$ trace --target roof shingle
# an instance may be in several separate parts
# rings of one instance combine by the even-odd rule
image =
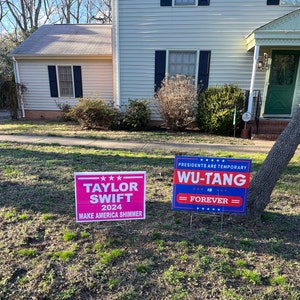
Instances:
[[[112,55],[111,29],[111,25],[89,24],[84,25],[82,24],[69,24],[61,25],[54,24],[56,25],[43,25],[25,40],[15,49],[9,54],[12,56],[67,56],[90,55]]]

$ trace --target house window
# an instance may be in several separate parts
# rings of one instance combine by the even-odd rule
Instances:
[[[73,77],[72,70],[71,66],[58,66],[57,69],[58,73],[58,77],[59,93],[60,97],[72,97],[74,96],[73,87]]]
[[[196,1],[194,0],[174,0],[174,5],[177,6],[193,5],[197,4],[196,3]]]
[[[81,66],[66,66],[60,65],[58,66],[52,65],[48,67],[49,83],[51,97],[72,97],[79,98],[83,96],[82,81]]]
[[[197,51],[169,51],[168,64],[168,72],[167,72],[170,76],[179,74],[189,76],[193,78],[195,81],[196,77],[197,55]]]
[[[160,6],[209,6],[210,4],[210,0],[160,0]]]
[[[267,5],[272,5],[289,6],[300,6],[300,0],[267,0]]]
[[[181,74],[185,75],[190,76],[194,79],[195,83],[202,92],[208,87],[209,79],[211,52],[210,50],[193,50],[195,51],[188,50],[184,51],[172,50],[156,50],[154,64],[155,62],[154,82],[155,92],[160,88],[162,82],[166,75],[174,75]]]
[[[280,5],[283,6],[300,6],[300,0],[280,0]]]

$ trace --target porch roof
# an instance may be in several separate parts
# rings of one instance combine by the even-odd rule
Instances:
[[[247,49],[247,51],[251,50],[255,46],[287,46],[291,47],[300,46],[300,8],[295,10],[272,21],[258,28],[253,31],[245,38]]]

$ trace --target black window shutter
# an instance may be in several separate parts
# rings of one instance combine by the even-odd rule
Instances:
[[[210,4],[210,0],[198,0],[198,6],[209,6]]]
[[[200,51],[199,63],[198,78],[198,85],[201,92],[205,90],[208,86],[209,79],[210,63],[211,55],[211,51]]]
[[[83,96],[82,83],[81,66],[73,66],[74,83],[75,91],[75,97],[78,98],[82,97]]]
[[[279,5],[280,1],[281,0],[267,0],[267,5]]]
[[[57,82],[56,71],[56,67],[54,66],[48,66],[49,83],[50,89],[50,93],[51,97],[58,97],[58,89]]]
[[[161,0],[160,2],[160,6],[172,6],[172,0]]]
[[[165,76],[166,66],[166,51],[164,50],[157,50],[159,51],[155,51],[155,77],[154,81],[155,85],[155,91],[156,91],[161,87],[161,83]]]

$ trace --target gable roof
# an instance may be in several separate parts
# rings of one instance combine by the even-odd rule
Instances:
[[[274,20],[256,29],[249,34],[246,38],[247,50],[252,49],[255,45],[264,46],[300,46],[300,8],[297,9]]]
[[[15,49],[10,54],[10,56],[19,57],[34,57],[38,58],[42,57],[57,56],[61,57],[70,56],[112,56],[112,50],[111,25],[89,24],[84,25],[82,24],[56,24],[54,25],[43,25],[33,33]]]

